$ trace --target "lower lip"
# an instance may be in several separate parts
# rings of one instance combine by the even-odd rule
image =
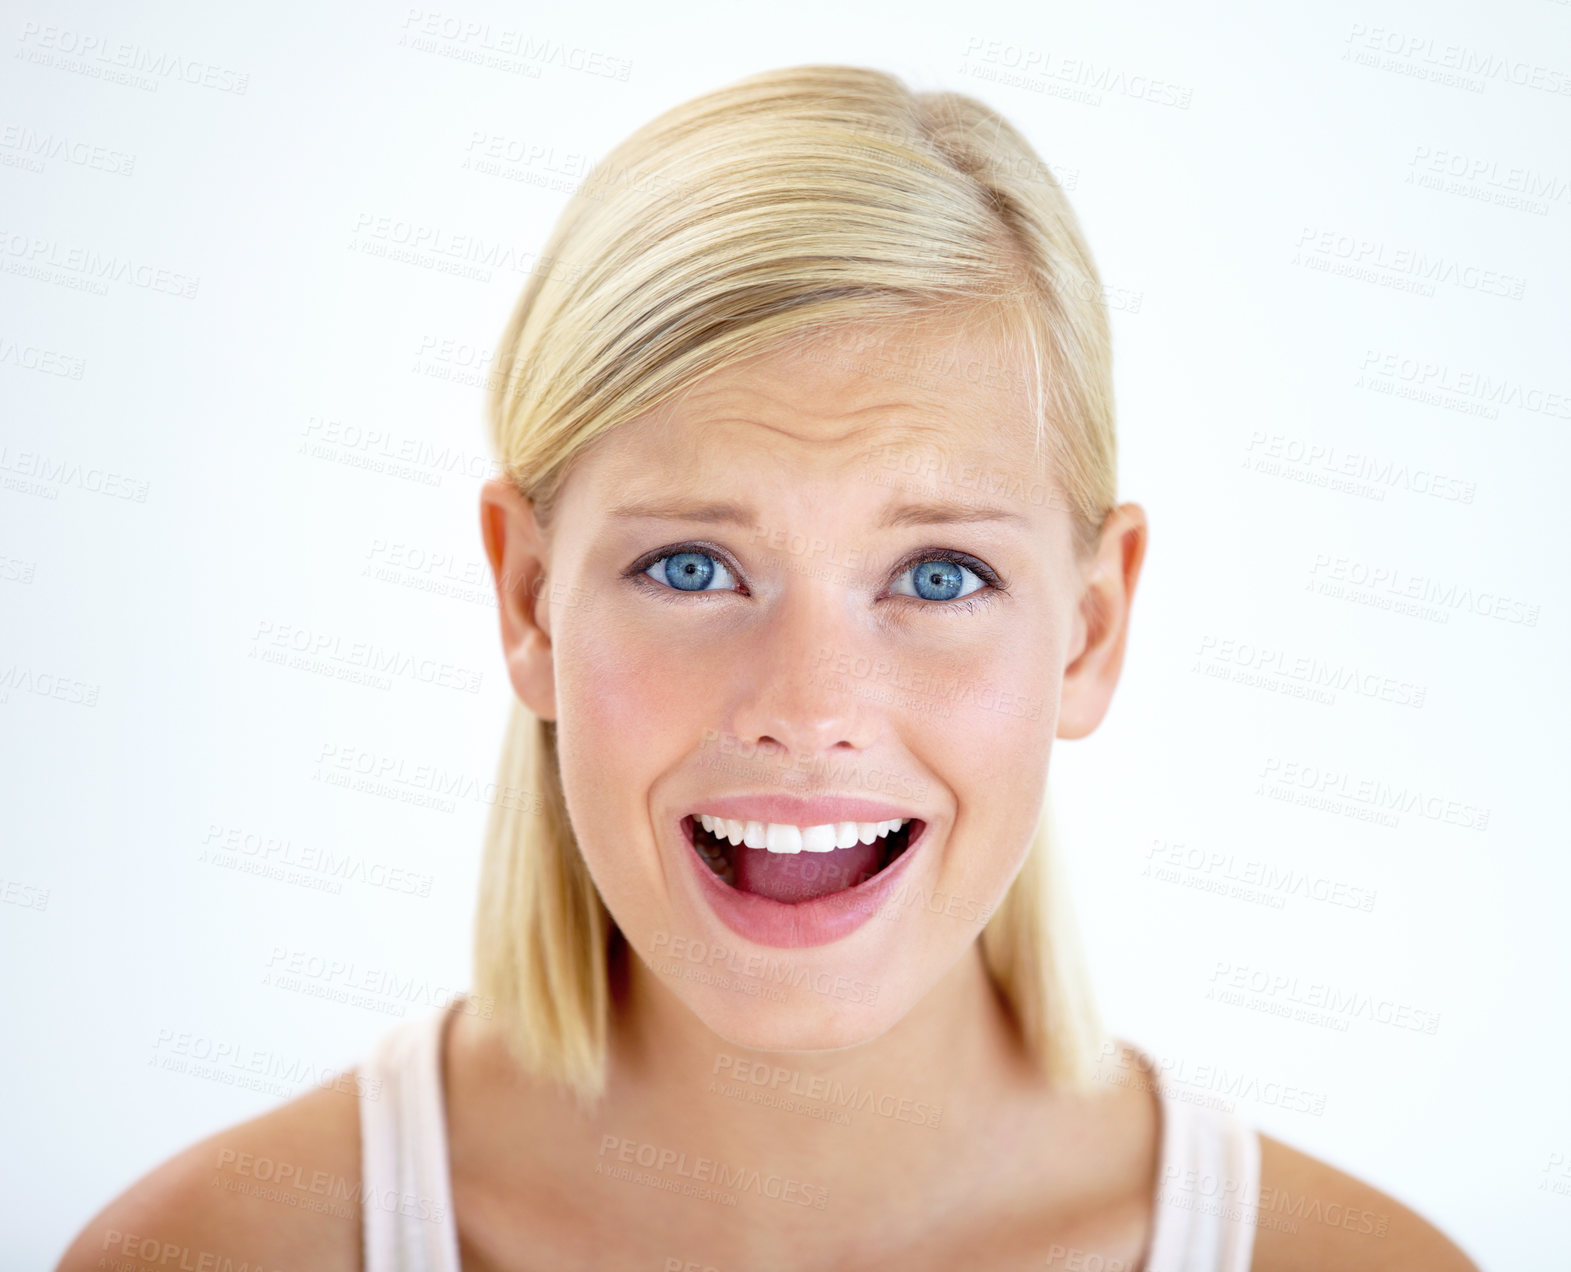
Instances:
[[[814,947],[835,941],[857,930],[891,898],[909,864],[928,835],[930,823],[926,823],[894,862],[858,885],[803,902],[785,903],[737,890],[715,875],[691,844],[680,819],[675,824],[677,840],[697,879],[700,891],[719,920],[733,932],[758,944],[782,948]]]

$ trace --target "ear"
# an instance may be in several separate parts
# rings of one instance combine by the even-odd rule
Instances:
[[[1146,514],[1138,504],[1124,504],[1113,510],[1105,522],[1093,557],[1084,565],[1082,595],[1074,621],[1069,658],[1062,682],[1057,737],[1071,739],[1090,735],[1105,716],[1121,672],[1132,601],[1140,573],[1148,537]]]
[[[531,503],[506,476],[486,480],[480,496],[481,535],[495,582],[504,657],[516,696],[540,719],[555,720],[554,666],[549,627],[549,608],[546,588],[547,544]]]

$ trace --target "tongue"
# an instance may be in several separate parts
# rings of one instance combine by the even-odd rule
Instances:
[[[779,902],[791,903],[809,900],[860,884],[876,870],[885,847],[884,838],[869,844],[858,843],[849,848],[823,853],[784,854],[738,845],[731,850],[734,869],[734,886],[740,891],[757,894]]]

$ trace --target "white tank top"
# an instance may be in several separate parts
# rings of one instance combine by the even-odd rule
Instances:
[[[436,1011],[393,1027],[379,1041],[360,1069],[364,1272],[461,1272],[451,1195],[441,1071],[441,1040],[448,1011]],[[1184,1101],[1159,1080],[1157,1086],[1162,1114],[1160,1163],[1149,1254],[1141,1272],[1249,1272],[1252,1257],[1260,1151],[1258,1134],[1230,1114]]]

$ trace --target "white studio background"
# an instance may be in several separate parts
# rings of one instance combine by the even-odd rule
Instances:
[[[1123,683],[1101,731],[1055,750],[1053,788],[1097,985],[1111,1027],[1162,1057],[1177,1082],[1415,1206],[1490,1269],[1541,1264],[1571,1228],[1565,729],[1568,603],[1563,471],[1571,453],[1571,5],[1555,0],[1466,5],[1368,0],[1307,6],[908,2],[895,20],[816,0],[770,11],[731,5],[276,4],[7,4],[0,25],[0,786],[0,962],[4,999],[1,1269],[45,1268],[108,1198],[177,1150],[353,1064],[396,1019],[467,983],[470,919],[486,800],[509,699],[478,533],[483,384],[498,335],[569,190],[594,159],[661,109],[747,73],[802,62],[860,62],[992,102],[1024,130],[1067,187],[1097,257],[1114,315],[1123,497],[1144,503],[1154,527]],[[395,651],[421,668],[366,685],[266,660],[301,643]],[[353,877],[252,870],[327,850],[352,861]],[[165,1057],[213,1054],[267,1065],[265,1090],[235,1085],[240,1063],[164,1068]],[[500,250],[509,263],[452,272],[458,238]],[[297,955],[318,970],[297,993],[263,981]],[[388,988],[339,1003],[321,993],[376,977]],[[419,804],[434,779],[457,793]]]

